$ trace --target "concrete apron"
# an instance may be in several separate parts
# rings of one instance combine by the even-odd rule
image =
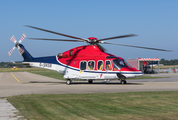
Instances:
[[[18,114],[19,114],[18,110],[10,103],[5,99],[1,99],[0,97],[0,120],[14,120],[23,119],[23,116],[19,116]]]

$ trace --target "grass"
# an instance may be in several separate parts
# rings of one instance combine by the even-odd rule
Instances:
[[[172,68],[173,70],[176,66],[178,69],[178,65],[163,65],[165,66],[160,66],[160,69],[167,69]],[[152,67],[157,69],[158,67],[159,66],[155,67],[157,66]]]
[[[146,92],[124,93],[107,93],[85,94],[72,94],[50,95],[37,95],[37,94],[8,97],[8,101],[12,103],[20,112],[26,119],[41,120],[47,120],[51,119],[56,120],[62,119],[63,120],[79,120],[77,119],[84,120],[88,119],[95,120],[108,120],[112,119],[114,120],[119,119],[126,120],[130,119],[135,120],[178,120],[178,91],[174,92]]]
[[[0,68],[0,72],[22,72],[26,71],[26,72],[39,71],[51,71],[49,70],[39,68],[35,68],[31,67],[33,68],[18,68],[18,70],[13,70],[10,68]]]
[[[48,71],[31,71],[31,73],[32,73],[45,76],[57,79],[62,80],[66,80],[62,77],[64,76],[56,71],[52,71],[50,70]]]
[[[167,78],[169,77],[165,77],[153,76],[139,76],[141,77],[130,78],[126,79],[129,80],[142,79],[154,79],[163,78]]]

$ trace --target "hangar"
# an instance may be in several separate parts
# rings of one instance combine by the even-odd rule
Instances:
[[[136,68],[137,69],[143,72],[144,73],[145,73],[147,68],[150,67],[152,68],[152,73],[153,71],[153,66],[156,65],[158,66],[157,69],[158,67],[158,71],[157,71],[159,75],[159,59],[160,58],[140,58],[136,59],[128,59],[127,61],[131,66]],[[150,72],[151,74],[151,71]]]

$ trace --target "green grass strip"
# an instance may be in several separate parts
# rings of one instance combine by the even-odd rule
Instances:
[[[145,92],[123,93],[107,93],[85,94],[71,94],[49,95],[37,95],[37,94],[8,97],[8,101],[12,103],[20,112],[26,119],[41,120],[50,120],[48,119],[57,120],[61,119],[64,120],[104,120],[111,120],[109,119],[116,120],[120,119],[123,120],[154,120],[178,120],[178,91],[174,92]]]

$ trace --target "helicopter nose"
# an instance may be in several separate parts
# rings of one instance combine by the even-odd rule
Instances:
[[[119,70],[122,71],[122,72],[127,74],[128,77],[138,77],[143,75],[143,73],[135,68],[127,67],[125,67]]]
[[[139,72],[139,70],[135,69],[137,68],[127,67],[123,67],[123,68],[119,70],[123,71],[127,71],[134,72]],[[140,72],[141,72],[142,71],[140,71]]]
[[[144,74],[140,71],[141,72],[137,72],[139,73],[134,76],[137,77],[138,77],[143,75]]]

